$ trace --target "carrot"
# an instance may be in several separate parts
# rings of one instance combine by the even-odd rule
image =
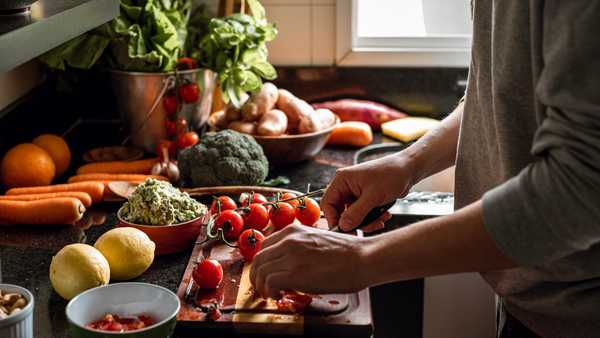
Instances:
[[[343,122],[335,126],[329,137],[327,144],[332,145],[343,145],[361,147],[368,145],[372,142],[373,138],[371,127],[367,123],[351,121],[353,122]]]
[[[169,180],[166,177],[158,175],[127,174],[115,174],[97,173],[95,174],[84,174],[72,176],[68,180],[69,183],[81,182],[90,181],[123,181],[138,182],[142,182],[149,178],[157,179],[158,180],[165,181]]]
[[[6,195],[16,195],[39,194],[47,193],[70,192],[86,192],[91,196],[93,204],[103,201],[105,186],[102,182],[93,181],[95,182],[81,182],[37,187],[17,188],[9,189],[6,193]]]
[[[85,208],[79,199],[71,197],[61,197],[57,198],[32,201],[18,201],[0,200],[0,224],[71,224],[81,219],[85,211]]]
[[[54,198],[63,197],[71,197],[79,199],[86,208],[88,208],[92,205],[92,201],[91,197],[88,193],[84,192],[58,192],[54,193],[29,194],[25,195],[8,195],[0,196],[0,200],[23,201],[30,201],[50,199]]]
[[[97,173],[120,174],[149,174],[153,166],[158,162],[158,158],[147,159],[132,161],[115,161],[91,163],[82,166],[77,169],[77,175],[86,174]]]

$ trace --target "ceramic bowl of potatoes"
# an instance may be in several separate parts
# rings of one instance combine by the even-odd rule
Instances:
[[[241,107],[237,108],[231,104],[227,105],[224,110],[218,111],[212,114],[209,121],[209,125],[216,130],[231,129],[244,133],[252,135],[263,148],[265,154],[271,163],[280,165],[294,163],[309,159],[318,154],[325,145],[329,136],[335,125],[339,123],[339,119],[334,113],[327,109],[314,109],[310,104],[284,89],[277,88],[274,84],[268,82],[263,84],[261,90],[254,95],[243,95]]]
[[[32,294],[26,289],[22,287],[10,284],[0,284],[0,337],[7,338],[33,338],[33,317],[34,299]]]

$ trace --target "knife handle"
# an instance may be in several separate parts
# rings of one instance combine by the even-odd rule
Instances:
[[[350,232],[356,230],[354,229],[359,229],[368,225],[375,221],[379,218],[386,212],[396,204],[396,200],[393,201],[378,207],[373,208],[372,210],[367,213],[363,220],[356,228],[351,230]],[[345,232],[339,226],[336,226],[330,230],[340,232]]]

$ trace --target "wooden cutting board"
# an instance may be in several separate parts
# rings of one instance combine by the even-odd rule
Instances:
[[[178,290],[178,294],[182,303],[182,308],[178,316],[178,328],[185,328],[192,331],[197,330],[224,329],[230,332],[240,334],[258,334],[303,335],[308,331],[325,332],[330,329],[337,333],[343,325],[353,329],[345,336],[368,337],[372,329],[370,307],[366,290],[358,294],[316,295],[304,314],[288,314],[279,312],[275,300],[256,297],[249,279],[250,264],[245,263],[237,249],[228,247],[224,244],[211,241],[203,244],[196,244],[189,261]],[[196,262],[200,259],[209,257],[218,260],[222,265],[224,272],[223,283],[215,290],[200,290],[191,280],[192,271]],[[216,302],[223,315],[216,321],[209,320],[201,308]],[[202,242],[205,237],[204,231],[199,237],[197,243]],[[320,226],[326,226],[322,221]]]

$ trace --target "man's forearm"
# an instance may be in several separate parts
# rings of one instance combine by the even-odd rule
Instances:
[[[411,163],[413,173],[416,175],[414,184],[422,179],[454,165],[456,157],[458,138],[464,103],[461,102],[450,115],[443,120],[439,126],[429,132],[407,149],[396,155],[404,159],[404,163]]]
[[[500,252],[484,228],[481,203],[478,201],[450,215],[429,219],[388,233],[368,238],[363,252],[366,285],[376,285],[394,281],[404,280],[451,273],[470,272],[475,271],[479,272],[510,268],[515,266],[513,261]]]

